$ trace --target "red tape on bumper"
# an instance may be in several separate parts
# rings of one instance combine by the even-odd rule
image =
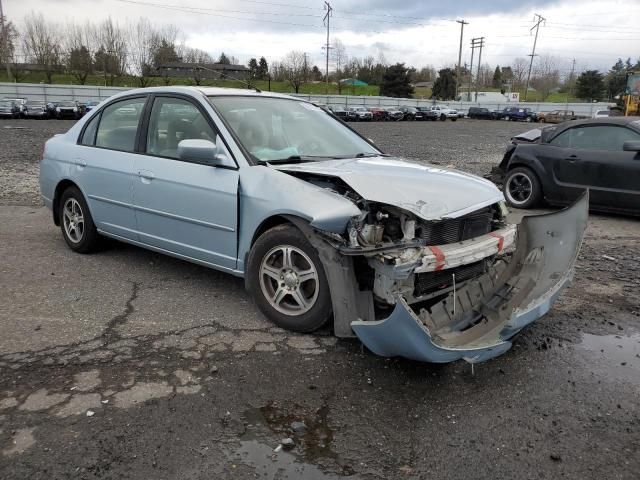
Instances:
[[[443,269],[445,265],[445,256],[442,250],[436,246],[428,246],[428,247],[434,255],[437,263],[434,269],[434,271],[438,271]]]

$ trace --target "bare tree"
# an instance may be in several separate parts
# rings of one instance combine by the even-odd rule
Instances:
[[[298,51],[292,51],[287,54],[282,63],[286,78],[295,91],[295,93],[299,93],[299,89],[304,83],[307,76],[307,64],[304,52]]]
[[[94,52],[93,43],[92,27],[89,25],[82,26],[74,23],[70,23],[66,25],[63,44],[65,65],[68,71],[73,74],[77,81],[82,85],[86,84],[87,76],[93,72],[93,56]]]
[[[190,48],[186,47],[184,51],[183,56],[183,63],[193,64],[191,71],[192,79],[197,86],[201,85],[205,77],[205,70],[199,67],[203,65],[212,64],[214,61],[210,54],[202,50],[195,48]]]
[[[524,58],[518,57],[513,62],[511,66],[512,71],[513,75],[513,85],[516,87],[520,87],[524,85],[529,65],[529,61]]]
[[[14,62],[16,54],[16,45],[19,35],[17,30],[11,21],[6,21],[6,18],[2,18],[0,21],[3,27],[0,31],[0,64],[4,64],[6,68],[8,77],[11,77],[11,70],[10,65]]]
[[[181,61],[178,52],[177,40],[180,33],[179,29],[174,25],[166,25],[155,32],[154,48],[153,55],[153,64],[154,70],[160,74],[163,78],[165,85],[170,85],[169,69],[165,65],[169,63]]]
[[[59,27],[46,18],[41,14],[32,13],[25,18],[23,34],[22,33],[23,47],[27,59],[32,63],[39,65],[43,70],[46,76],[47,83],[52,83],[52,74],[60,68],[61,56]]]
[[[149,85],[152,72],[153,54],[157,45],[158,37],[157,33],[147,18],[142,17],[135,23],[128,25],[128,39],[129,65],[131,73],[136,77],[139,87],[145,87]]]
[[[102,71],[104,76],[105,84],[113,85],[116,78],[124,74],[126,70],[128,57],[127,50],[127,43],[125,33],[119,25],[110,18],[103,22],[94,30],[95,34],[94,40],[96,47],[96,51],[94,54],[94,64],[96,69]]]
[[[541,55],[536,63],[531,83],[531,85],[541,94],[543,102],[549,96],[552,91],[560,85],[560,75],[558,67],[558,59],[549,55]]]
[[[342,90],[342,86],[341,81],[344,76],[344,69],[348,61],[348,57],[346,48],[342,42],[339,38],[335,38],[333,44],[333,48],[331,51],[335,67],[335,74],[337,85],[339,95]]]

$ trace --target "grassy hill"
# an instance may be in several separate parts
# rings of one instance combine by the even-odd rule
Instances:
[[[341,93],[345,95],[361,95],[370,96],[379,94],[379,86],[370,85],[362,87],[343,86]],[[201,86],[214,86],[236,88],[245,88],[245,84],[239,81],[229,80],[202,80]],[[326,87],[325,83],[309,83],[301,86],[299,93],[304,94],[326,94]],[[54,74],[52,78],[52,84],[79,84],[76,78],[69,74]],[[138,83],[135,77],[123,76],[114,79],[114,87],[137,87]],[[288,82],[280,82],[272,81],[270,85],[271,91],[282,93],[296,93]],[[44,83],[46,78],[43,73],[29,73],[20,81],[23,83]],[[105,80],[103,76],[91,75],[87,78],[86,85],[105,86]],[[195,85],[194,80],[187,78],[170,78],[170,85]],[[149,86],[165,86],[164,79],[160,77],[151,77]],[[269,81],[254,81],[255,85],[262,90],[269,91]],[[5,72],[0,72],[0,82],[13,82],[13,79],[8,78]],[[338,94],[337,84],[329,84],[329,94]]]

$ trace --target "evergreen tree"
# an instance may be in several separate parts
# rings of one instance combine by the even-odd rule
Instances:
[[[257,60],[255,58],[251,58],[248,64],[250,79],[255,79],[259,78],[258,75],[259,68]]]
[[[446,100],[455,99],[456,84],[455,73],[451,68],[440,69],[438,73],[438,77],[433,85],[432,98]]]
[[[502,74],[502,72],[499,66],[497,66],[494,72],[492,83],[493,88],[501,88],[503,83]]]
[[[587,70],[578,77],[576,84],[576,97],[587,100],[598,100],[602,99],[605,89],[603,75],[596,70]]]
[[[387,68],[382,79],[380,87],[380,95],[385,96],[401,98],[410,98],[414,91],[410,81],[410,75],[408,70],[403,63],[398,63]]]
[[[266,60],[264,56],[262,56],[259,61],[257,74],[259,79],[265,79],[268,77],[269,71],[268,65]]]

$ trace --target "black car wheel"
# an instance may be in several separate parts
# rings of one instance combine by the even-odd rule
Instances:
[[[511,120],[511,117],[509,115],[505,115],[504,118],[504,120],[509,121]]]
[[[440,116],[440,120],[442,121],[446,121],[446,115],[442,114]]]
[[[503,188],[504,195],[509,205],[518,208],[527,209],[536,206],[540,201],[542,197],[542,190],[539,180],[534,172],[528,168],[524,167],[517,167],[507,172]]]
[[[324,269],[317,252],[304,235],[296,228],[290,225],[280,225],[269,230],[260,236],[249,253],[247,269],[247,287],[255,302],[264,315],[279,327],[299,332],[311,332],[323,326],[329,319],[332,313],[330,292]]]

